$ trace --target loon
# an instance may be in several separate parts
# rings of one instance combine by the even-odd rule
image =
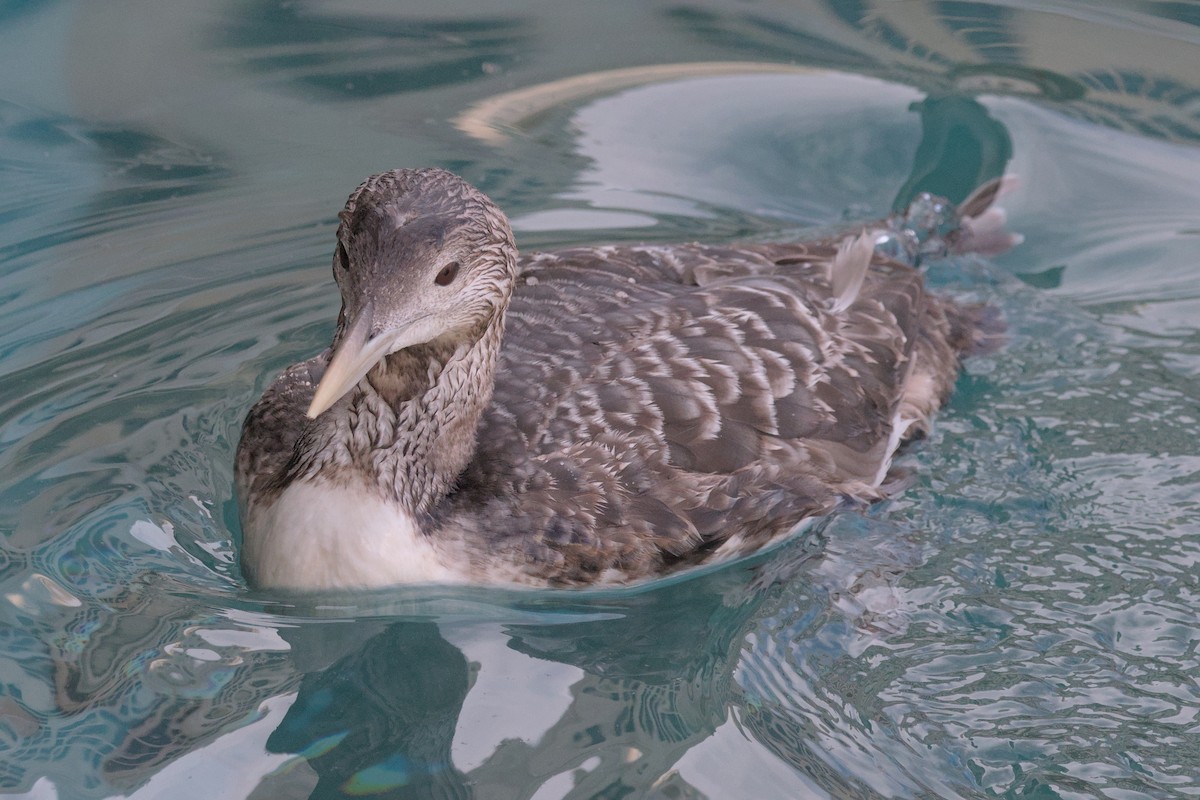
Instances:
[[[928,292],[919,269],[875,245],[904,238],[880,228],[838,238],[788,243],[593,246],[519,256],[506,215],[464,179],[441,169],[398,169],[370,177],[351,194],[340,216],[332,271],[343,301],[330,348],[286,370],[249,411],[236,453],[236,481],[244,532],[241,564],[255,587],[307,590],[364,588],[432,582],[566,587],[630,583],[713,560],[750,553],[788,534],[801,520],[885,495],[892,458],[901,444],[923,433],[952,390],[962,359],[990,336],[987,310]],[[944,213],[938,237],[953,251],[1000,249],[1014,243],[992,206],[997,180]]]

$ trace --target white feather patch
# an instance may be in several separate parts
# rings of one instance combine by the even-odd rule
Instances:
[[[271,505],[256,507],[247,520],[243,564],[258,587],[308,589],[363,588],[408,583],[443,582],[466,582],[469,578],[460,564],[436,547],[431,539],[420,532],[414,520],[402,508],[363,488],[299,481],[289,486]]]
[[[856,237],[848,237],[839,244],[838,251],[831,264],[832,310],[839,313],[847,309],[857,298],[866,275],[874,253],[874,234],[865,230]]]

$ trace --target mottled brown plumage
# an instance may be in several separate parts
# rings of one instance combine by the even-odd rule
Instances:
[[[371,178],[352,194],[341,216],[334,270],[345,301],[332,349],[286,371],[249,413],[238,450],[237,477],[245,530],[244,568],[253,583],[323,589],[428,579],[572,586],[638,580],[711,558],[749,552],[786,533],[803,518],[829,512],[846,498],[876,499],[897,444],[921,430],[952,389],[961,355],[976,340],[975,311],[926,292],[919,271],[871,253],[871,239],[783,244],[590,247],[529,255],[518,260],[506,219],[490,201],[456,176],[437,170],[399,170]],[[862,280],[832,280],[831,269],[860,269]],[[992,198],[973,201],[981,214]]]

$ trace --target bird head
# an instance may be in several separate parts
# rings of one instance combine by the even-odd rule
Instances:
[[[439,169],[393,170],[370,177],[351,194],[340,218],[332,270],[344,301],[332,357],[306,414],[312,419],[331,407],[380,361],[392,353],[437,340],[477,340],[503,313],[509,300],[516,271],[516,249],[506,216],[482,193],[454,174]]]

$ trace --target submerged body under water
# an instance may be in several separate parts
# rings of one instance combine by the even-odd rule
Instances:
[[[0,497],[0,793],[37,798],[190,795],[233,797],[931,797],[1158,798],[1196,795],[1200,536],[1200,301],[1195,282],[1200,179],[1196,20],[1182,4],[1145,6],[815,2],[788,9],[718,2],[699,8],[570,3],[528,9],[506,2],[465,10],[256,3],[170,2],[144,5],[25,2],[0,7]],[[611,243],[783,241],[827,235],[905,208],[924,190],[959,200],[986,178],[1015,172],[1023,186],[1004,202],[1026,243],[1006,255],[929,260],[924,278],[933,291],[998,308],[1007,323],[1003,349],[971,359],[927,437],[902,455],[913,485],[879,505],[832,514],[780,546],[748,558],[628,588],[569,592],[425,586],[303,596],[250,590],[236,564],[242,544],[230,467],[243,415],[276,373],[328,345],[338,306],[328,284],[329,247],[347,182],[398,164],[443,166],[466,176],[508,212],[522,251]]]

